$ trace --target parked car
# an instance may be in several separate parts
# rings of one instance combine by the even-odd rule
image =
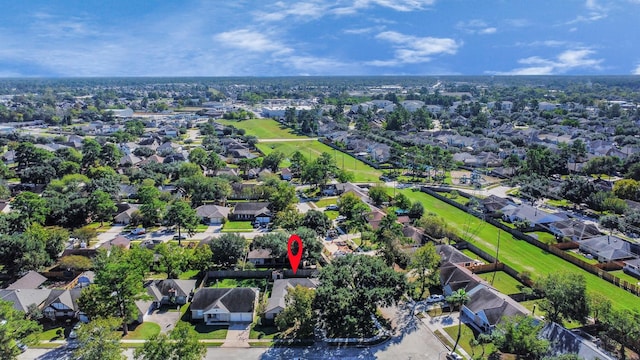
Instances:
[[[28,348],[29,347],[21,342],[16,342],[16,346],[20,349],[20,351],[24,353]]]
[[[336,220],[337,221],[341,221],[346,220],[346,216],[341,215],[337,217]]]
[[[77,337],[77,335],[76,330],[73,330],[69,333],[68,338],[69,339],[76,339]]]
[[[331,204],[326,207],[326,210],[331,210],[336,211],[338,210],[338,206],[335,204]]]
[[[427,299],[427,303],[432,303],[441,302],[445,300],[445,298],[443,295],[437,294],[431,294]]]
[[[460,355],[456,353],[449,353],[446,355],[446,359],[449,360],[463,360],[463,357]]]
[[[144,228],[136,228],[132,230],[131,229],[131,234],[134,235],[141,235],[146,233],[146,229]]]

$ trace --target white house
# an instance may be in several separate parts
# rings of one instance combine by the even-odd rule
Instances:
[[[199,290],[195,293],[190,307],[193,320],[201,320],[208,325],[220,325],[238,322],[252,322],[254,319],[254,315],[259,293],[257,289],[249,288],[204,288]]]
[[[625,261],[625,265],[623,268],[624,272],[625,272],[640,279],[640,261],[639,257],[634,259]]]

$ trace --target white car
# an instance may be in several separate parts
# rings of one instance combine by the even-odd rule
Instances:
[[[463,360],[463,357],[460,355],[456,353],[449,353],[446,355],[446,359],[449,360]]]
[[[434,294],[428,297],[426,301],[431,304],[431,303],[435,303],[444,301],[445,299],[444,295]]]

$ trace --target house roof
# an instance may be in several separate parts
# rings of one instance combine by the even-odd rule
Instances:
[[[475,261],[454,247],[450,245],[436,245],[436,249],[437,253],[441,256],[441,262],[443,263],[462,264],[471,262]]]
[[[554,356],[570,353],[577,354],[580,359],[589,360],[612,360],[616,359],[608,355],[591,341],[587,341],[582,337],[556,323],[546,323],[539,333],[540,337],[547,339],[550,343],[549,355]]]
[[[315,289],[319,285],[319,280],[315,279],[301,278],[292,278],[290,279],[279,279],[275,280],[273,286],[270,298],[268,299],[268,303],[266,308],[266,312],[272,311],[278,308],[284,309],[286,305],[285,300],[285,295],[287,294],[288,290],[298,286]]]
[[[231,209],[227,207],[220,206],[214,205],[203,205],[196,208],[196,212],[197,216],[204,218],[224,218],[228,216]]]
[[[466,268],[450,263],[445,263],[440,268],[440,277],[442,286],[447,285],[454,291],[460,289],[464,289],[468,292],[482,282],[482,280]]]
[[[526,204],[521,204],[519,205],[508,205],[502,208],[501,210],[505,216],[512,217],[516,217],[520,219],[525,219],[529,221],[532,225],[537,224],[542,224],[560,221],[568,218],[565,214],[553,214],[549,213],[530,205]]]
[[[268,208],[270,202],[239,202],[234,206],[233,214],[239,215],[240,214],[253,215],[257,215],[263,213],[271,214]]]
[[[480,284],[470,291],[468,292],[469,298],[469,302],[465,306],[474,313],[484,312],[488,322],[492,327],[499,323],[504,316],[526,315],[528,311],[514,300],[508,296],[501,293],[482,284]]]
[[[51,291],[50,289],[13,289],[11,290],[5,289],[0,291],[0,299],[12,302],[15,309],[25,312],[28,310],[28,306],[32,304],[40,305],[46,300],[49,295]]]
[[[191,310],[199,310],[206,311],[215,308],[223,308],[232,313],[248,313],[254,311],[257,295],[257,290],[250,288],[204,288],[197,291],[194,295],[191,305]]]
[[[403,235],[406,237],[413,239],[415,243],[420,244],[422,243],[424,236],[424,235],[423,231],[410,225],[404,225],[402,229]]]
[[[598,229],[595,225],[591,224],[587,224],[581,221],[574,219],[568,219],[560,221],[551,223],[548,225],[556,229],[560,232],[562,236],[571,237],[575,236],[581,239],[585,239],[601,235],[600,231]]]
[[[607,235],[603,235],[591,239],[579,241],[580,250],[581,249],[599,257],[607,261],[619,260],[629,258],[636,257],[631,251],[631,244],[628,242],[615,236]]]
[[[501,209],[510,204],[514,203],[508,199],[496,196],[497,195],[491,195],[486,198],[480,200],[480,204],[489,212],[495,212]]]
[[[29,271],[29,272],[8,286],[7,289],[36,289],[46,281],[47,281],[47,278],[35,271]]]
[[[77,300],[80,296],[82,289],[63,290],[59,289],[55,289],[50,292],[43,305],[45,308],[55,303],[60,303],[64,305],[68,308],[74,310],[78,310]]]
[[[158,280],[152,281],[147,284],[147,293],[152,296],[154,301],[159,301],[165,296],[170,296],[170,290],[175,290],[175,296],[188,296],[195,288],[196,280],[185,280],[167,279],[165,280]]]
[[[270,259],[274,257],[271,254],[271,250],[269,249],[255,249],[250,251],[247,255],[247,259]]]

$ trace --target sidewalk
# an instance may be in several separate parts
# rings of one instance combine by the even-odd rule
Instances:
[[[449,349],[455,343],[455,339],[454,339],[442,328],[453,326],[457,326],[458,322],[459,312],[455,312],[449,315],[449,314],[439,316],[435,317],[431,317],[426,311],[421,311],[424,316],[421,320],[434,334],[437,331],[446,339],[450,342],[451,346],[447,344],[442,344]],[[467,359],[471,359],[471,356],[461,347],[459,342],[457,349],[456,347],[456,352],[460,353],[463,357]]]

